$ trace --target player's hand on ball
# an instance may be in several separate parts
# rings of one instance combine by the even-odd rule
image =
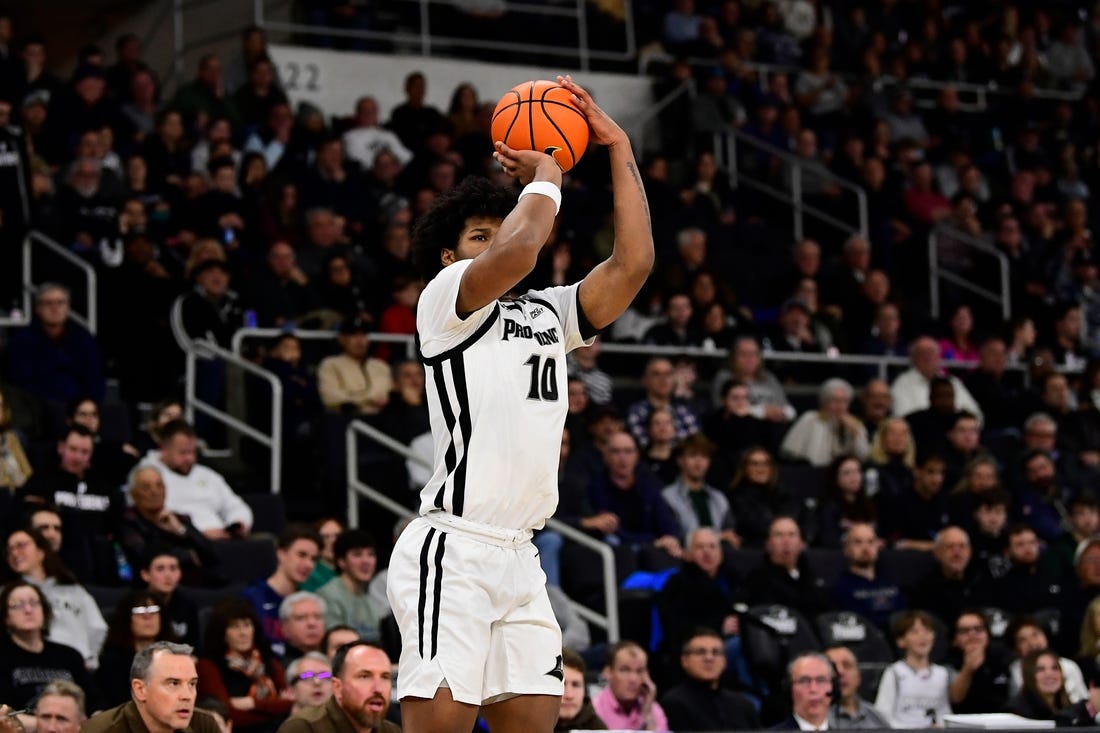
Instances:
[[[561,170],[557,163],[549,155],[537,151],[512,149],[502,142],[497,140],[495,147],[494,157],[502,166],[508,175],[518,179],[521,183],[525,185],[536,179],[549,181],[560,187],[561,183]]]
[[[591,132],[591,139],[601,144],[609,146],[629,142],[628,137],[619,125],[596,104],[589,93],[579,85],[575,83],[570,75],[562,76],[558,75],[557,80],[558,84],[570,91],[573,96],[572,101],[586,116]]]

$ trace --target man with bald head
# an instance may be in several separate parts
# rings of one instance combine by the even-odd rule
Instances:
[[[937,376],[946,376],[951,382],[954,389],[956,410],[964,410],[973,414],[981,420],[983,414],[977,402],[959,379],[952,375],[947,375],[942,368],[939,347],[936,341],[929,336],[920,336],[911,342],[909,352],[911,367],[896,378],[891,386],[892,401],[894,414],[903,417],[913,412],[928,408],[930,404],[929,392],[931,380]]]
[[[133,504],[124,511],[121,527],[120,540],[132,567],[143,567],[147,554],[155,548],[160,553],[174,555],[179,561],[184,584],[202,586],[219,584],[221,579],[213,569],[220,561],[211,541],[195,528],[188,516],[170,511],[165,506],[165,484],[160,471],[152,466],[142,466],[132,472],[128,489]]]
[[[965,608],[982,608],[993,604],[989,578],[978,571],[972,562],[972,549],[968,534],[960,527],[952,525],[944,528],[936,535],[933,546],[933,554],[937,563],[914,589],[912,597],[919,600],[921,607],[939,618],[950,627]]]

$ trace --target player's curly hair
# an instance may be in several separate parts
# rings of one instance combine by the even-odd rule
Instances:
[[[412,233],[413,244],[412,251],[413,264],[427,283],[442,270],[441,250],[455,247],[468,219],[481,217],[504,219],[516,205],[516,195],[511,191],[500,187],[485,178],[474,176],[469,176],[438,197],[429,211],[418,219]]]

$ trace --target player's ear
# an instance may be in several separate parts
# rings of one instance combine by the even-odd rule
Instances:
[[[441,261],[444,266],[448,266],[456,261],[455,250],[448,248],[441,249]]]

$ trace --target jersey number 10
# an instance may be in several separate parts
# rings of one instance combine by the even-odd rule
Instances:
[[[530,386],[527,399],[550,401],[558,401],[558,389],[556,377],[556,359],[552,357],[547,357],[544,363],[539,354],[534,354],[524,363],[530,367]]]

